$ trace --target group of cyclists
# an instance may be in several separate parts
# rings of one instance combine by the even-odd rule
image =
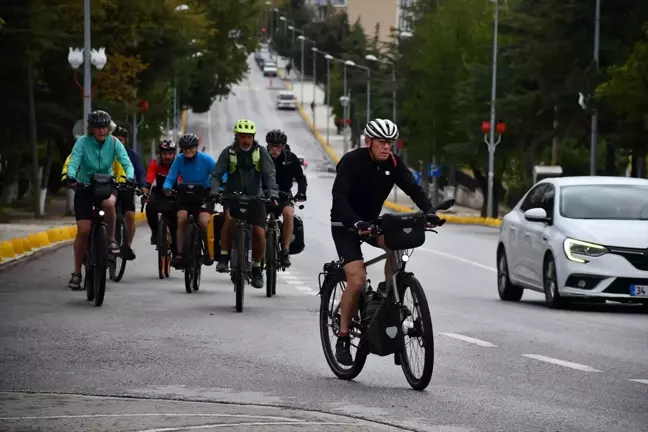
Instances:
[[[151,161],[145,176],[136,152],[124,148],[128,133],[121,127],[109,134],[110,115],[103,111],[94,111],[88,117],[88,133],[77,140],[65,171],[69,182],[89,182],[92,173],[115,174],[121,171],[113,170],[113,162],[120,164],[127,182],[139,182],[143,193],[148,197],[147,218],[151,231],[151,244],[156,242],[158,204],[169,198],[176,182],[203,185],[209,192],[209,201],[216,202],[222,194],[238,193],[258,197],[265,194],[270,200],[270,208],[281,209],[284,221],[282,237],[282,264],[287,268],[290,264],[288,252],[292,235],[294,208],[289,204],[280,206],[280,191],[290,193],[294,181],[298,182],[298,191],[292,200],[305,202],[307,184],[299,159],[288,147],[286,133],[277,129],[266,134],[266,148],[255,141],[256,129],[254,122],[243,118],[234,125],[234,142],[222,151],[217,160],[197,149],[201,141],[195,134],[185,134],[179,140],[180,154],[176,156],[176,143],[163,139],[158,148],[159,156]],[[371,232],[371,221],[376,220],[394,185],[402,189],[426,215],[429,225],[443,224],[430,200],[401,159],[392,153],[392,146],[399,136],[398,127],[388,119],[376,119],[369,122],[364,129],[365,147],[348,152],[339,161],[332,190],[331,233],[338,255],[343,261],[347,284],[341,299],[340,331],[336,346],[336,359],[341,365],[352,365],[349,330],[366,277],[366,273],[360,240]],[[196,215],[206,240],[210,211],[209,206],[178,206],[165,209],[172,231],[173,267],[182,267],[184,258],[182,254],[185,229],[188,223],[188,212]],[[69,288],[80,289],[81,269],[90,227],[92,197],[80,191],[75,194],[74,205],[78,229],[74,246],[75,262]],[[257,200],[248,211],[248,221],[252,226],[252,286],[262,288],[264,283],[261,265],[265,251],[266,205]],[[216,270],[226,272],[229,264],[231,214],[225,204],[225,221],[220,234],[220,252]],[[102,202],[107,219],[110,254],[120,253],[114,237],[116,195]],[[135,212],[131,197],[122,197],[127,220],[131,217],[127,212]],[[375,247],[386,249],[382,236],[363,240]],[[135,258],[130,246],[135,231],[134,222],[129,222],[129,256]],[[163,185],[152,184],[158,173],[167,176]],[[385,270],[386,280],[390,280],[391,266],[386,261]],[[212,265],[211,257],[207,256],[203,264]]]

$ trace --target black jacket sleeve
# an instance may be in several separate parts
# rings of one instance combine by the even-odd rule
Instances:
[[[293,171],[292,175],[298,186],[298,194],[306,194],[307,184],[307,180],[304,174],[299,158],[295,154],[291,152],[291,164]]]
[[[415,179],[403,161],[399,158],[395,156],[396,160],[396,170],[395,183],[401,190],[410,197],[420,210],[426,212],[435,210],[430,200],[426,195],[422,187],[417,184]]]
[[[336,222],[341,222],[346,228],[353,228],[354,224],[361,220],[353,209],[350,203],[350,192],[353,179],[353,173],[355,172],[354,163],[354,152],[349,152],[341,158],[336,167],[336,175],[332,189],[332,196],[333,206],[336,216]]]

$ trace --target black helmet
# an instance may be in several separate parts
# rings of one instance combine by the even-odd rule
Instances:
[[[165,151],[171,151],[175,152],[176,150],[176,145],[173,141],[168,139],[164,139],[159,143],[158,148],[160,152]]]
[[[120,126],[117,126],[115,130],[113,132],[113,136],[119,137],[123,137],[127,138],[129,137],[129,133],[128,129],[125,128]]]
[[[91,112],[88,116],[87,121],[89,126],[96,128],[101,128],[110,126],[112,120],[110,115],[106,112],[102,110],[98,110]]]
[[[188,133],[184,135],[180,138],[179,143],[181,149],[185,149],[193,147],[198,146],[199,142],[199,139],[197,135]]]
[[[269,144],[278,144],[285,145],[287,142],[287,136],[282,130],[276,129],[269,131],[266,136],[266,142]]]

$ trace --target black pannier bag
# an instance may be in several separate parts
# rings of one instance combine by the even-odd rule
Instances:
[[[366,328],[366,335],[370,352],[375,355],[384,356],[400,351],[403,345],[403,335],[400,308],[393,301],[391,296],[385,298],[382,294],[373,291],[367,294],[366,303],[363,316],[363,321],[367,323]]]
[[[294,222],[293,235],[289,249],[289,254],[294,255],[301,253],[305,249],[304,232],[304,225],[302,220],[299,216],[294,216]]]
[[[413,249],[422,246],[425,241],[425,215],[421,213],[412,213],[410,214],[383,214],[381,220],[380,227],[383,231],[385,244],[390,250],[400,250]]]

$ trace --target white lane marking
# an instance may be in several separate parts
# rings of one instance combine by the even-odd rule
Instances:
[[[295,289],[299,291],[306,292],[315,292],[311,288],[304,285],[298,285],[300,286],[295,286]]]
[[[31,416],[0,417],[0,420],[31,420],[54,419],[71,419],[94,418],[115,418],[138,417],[209,417],[224,418],[231,417],[235,418],[256,419],[284,421],[299,421],[288,417],[260,415],[230,414],[196,413],[131,413],[127,414],[96,414],[72,415]]]
[[[648,379],[629,379],[629,381],[631,381],[639,383],[646,384],[648,385]]]
[[[586,372],[601,372],[601,371],[585,365],[580,364],[562,360],[535,354],[522,354],[522,356],[537,360],[562,366]]]
[[[298,277],[299,276],[289,275],[284,275],[280,273],[278,273],[278,277],[282,278],[283,279],[297,279]]]
[[[287,276],[291,276],[291,272],[289,271],[285,271],[280,273],[278,272],[279,275]]]
[[[165,428],[148,429],[136,431],[137,432],[175,432],[189,430],[207,429],[216,428],[223,428],[240,426],[244,426],[248,427],[253,426],[291,425],[340,425],[353,426],[353,423],[339,422],[328,422],[306,421],[291,421],[287,422],[259,422],[237,423],[221,423],[201,425],[191,426],[185,426]]]
[[[425,248],[419,248],[419,250],[435,254],[467,264],[492,272],[497,272],[497,269],[494,267],[492,267],[472,261],[462,257],[450,254],[431,249]]]
[[[449,337],[464,341],[470,343],[471,343],[484,347],[497,347],[497,345],[495,345],[489,342],[474,338],[454,333],[438,333],[440,334]]]
[[[286,280],[282,282],[292,285],[303,285],[303,283],[302,281],[294,280]]]

